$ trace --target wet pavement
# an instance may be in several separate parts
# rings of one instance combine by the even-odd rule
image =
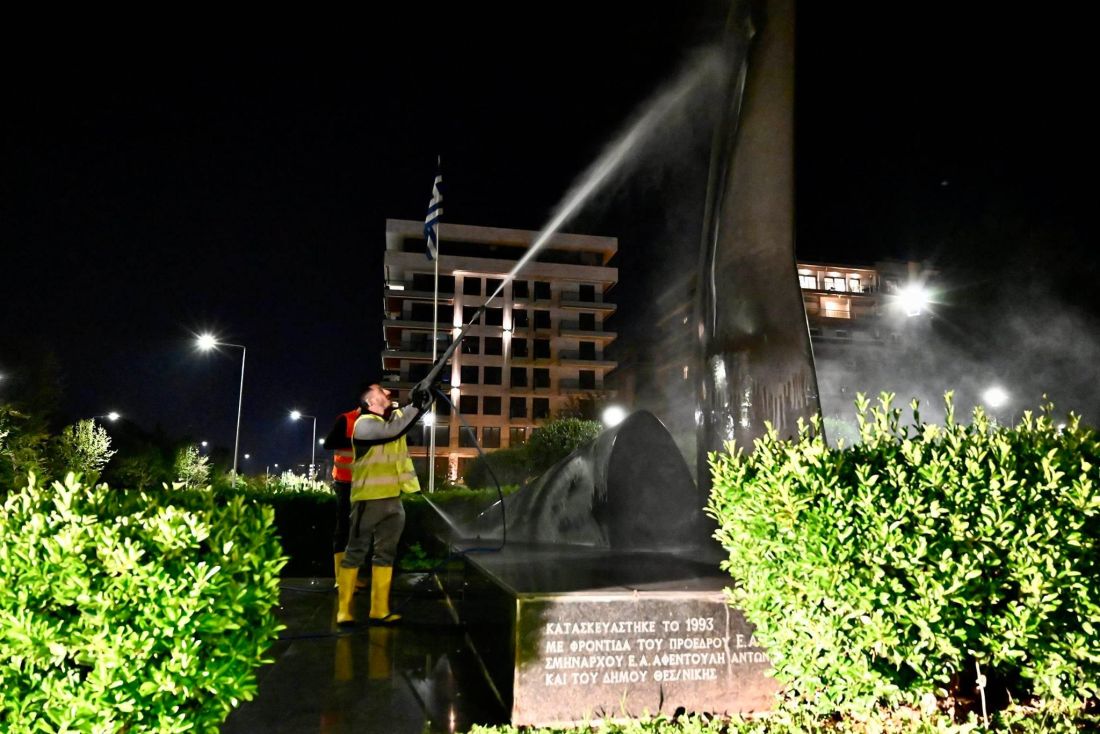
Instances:
[[[456,622],[439,584],[460,585],[461,580],[432,577],[422,574],[400,574],[395,578],[391,606],[403,615],[402,625],[391,627],[360,626],[347,633],[335,626],[336,599],[332,578],[283,578],[278,616],[286,628],[267,656],[275,661],[258,669],[258,695],[235,710],[220,729],[223,734],[292,733],[420,734],[424,732],[462,732],[477,724],[504,724],[508,718],[469,645],[465,628]],[[366,620],[370,593],[356,594],[357,618]]]

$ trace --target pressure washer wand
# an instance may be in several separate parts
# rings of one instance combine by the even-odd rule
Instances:
[[[429,372],[416,386],[413,390],[431,390],[443,368],[459,346],[467,331],[481,316],[489,302],[491,298],[483,304],[478,309],[441,356],[437,360]]]

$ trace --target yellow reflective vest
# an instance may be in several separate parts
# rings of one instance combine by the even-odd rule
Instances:
[[[412,461],[408,454],[405,436],[403,435],[395,440],[369,447],[363,454],[353,445],[354,459],[352,465],[351,502],[396,497],[403,493],[419,492],[419,484]],[[370,412],[365,412],[355,421],[371,420],[385,422],[383,418]],[[397,415],[401,415],[400,411],[396,411]]]

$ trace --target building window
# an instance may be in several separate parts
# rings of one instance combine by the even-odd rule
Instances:
[[[579,300],[582,302],[595,302],[595,286],[589,284],[587,285],[583,284],[579,286]]]
[[[526,368],[512,367],[510,371],[510,379],[512,387],[527,387],[527,372]]]
[[[460,447],[465,448],[477,448],[475,429],[472,427],[465,427],[464,425],[460,431],[459,442]]]
[[[534,368],[534,387],[539,388],[550,388],[550,370],[546,368]]]
[[[461,352],[464,354],[469,354],[474,355],[479,354],[480,346],[480,337],[472,336],[465,336],[461,346]]]
[[[526,443],[526,437],[527,431],[526,427],[511,427],[509,430],[509,447],[517,447]]]
[[[412,303],[410,310],[410,320],[431,323],[435,317],[435,312],[431,303]],[[438,322],[444,325],[452,323],[453,317],[453,306],[440,304],[438,312]]]
[[[550,340],[546,339],[536,339],[534,345],[534,357],[537,359],[549,359],[551,356],[551,351]]]
[[[497,289],[500,288],[503,282],[501,279],[489,278],[486,281],[486,295],[487,297],[497,292]]]
[[[502,368],[494,366],[485,366],[483,369],[483,384],[488,385],[502,385]]]
[[[515,281],[512,286],[513,298],[521,298],[525,299],[529,297],[529,289],[527,281]]]
[[[528,313],[526,309],[513,309],[513,328],[515,329],[528,328]]]
[[[547,329],[551,328],[551,316],[549,311],[543,310],[536,310],[534,313],[534,325],[536,329]]]
[[[799,274],[799,282],[801,287],[805,289],[817,289],[817,284],[816,277],[811,274]]]
[[[823,279],[823,289],[827,291],[843,292],[846,290],[845,279],[841,276],[825,276]]]
[[[437,424],[434,426],[435,436],[435,440],[436,446],[449,446],[450,442],[450,428],[449,424]]]
[[[596,378],[595,371],[591,370],[579,370],[579,386],[583,389],[596,389]]]
[[[596,330],[595,314],[591,313],[580,313],[578,326],[579,330],[592,331]]]
[[[464,278],[463,287],[463,295],[480,296],[482,293],[482,282],[480,278],[468,276]]]
[[[829,318],[838,318],[847,319],[851,317],[850,312],[850,299],[845,297],[822,297],[821,302],[822,316]]]
[[[527,414],[526,398],[520,397],[511,397],[509,403],[509,418],[525,418]]]
[[[534,295],[536,300],[551,300],[551,287],[549,282],[539,281],[534,281]]]
[[[596,360],[596,347],[595,342],[591,342],[581,341],[579,344],[579,355],[581,359],[592,360]]]
[[[460,377],[462,385],[475,385],[479,383],[478,368],[476,365],[470,365],[460,367]]]
[[[515,358],[526,358],[529,356],[528,345],[528,340],[524,339],[512,339],[512,356]]]
[[[413,363],[409,365],[408,377],[410,382],[418,382],[426,377],[430,371],[432,365],[423,363]]]
[[[485,337],[485,355],[502,355],[503,351],[503,340],[499,337]]]
[[[861,283],[861,278],[857,275],[851,275],[848,280],[848,289],[854,293],[860,293],[864,292]]]
[[[484,325],[489,326],[503,326],[503,309],[496,307],[488,307],[484,313]]]
[[[482,413],[486,415],[501,415],[501,398],[498,396],[484,396],[482,400]]]
[[[496,427],[486,426],[482,428],[482,442],[483,448],[500,448],[500,428]]]
[[[544,419],[549,417],[550,413],[550,402],[548,398],[533,398],[532,418],[537,419]]]
[[[474,395],[462,395],[460,398],[459,409],[462,414],[467,415],[476,415],[478,412],[478,396]]]

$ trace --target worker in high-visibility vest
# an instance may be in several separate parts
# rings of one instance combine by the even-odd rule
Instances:
[[[413,389],[410,404],[401,408],[393,408],[388,390],[375,382],[360,396],[361,414],[355,421],[352,438],[351,526],[347,546],[337,575],[338,591],[337,623],[341,625],[355,624],[352,605],[358,569],[373,546],[372,558],[370,622],[374,624],[394,624],[401,616],[390,611],[389,599],[398,542],[404,527],[405,515],[401,500],[401,494],[419,491],[419,484],[404,436],[431,405],[430,390],[419,386]]]
[[[337,499],[335,524],[333,534],[334,578],[338,576],[348,539],[350,526],[352,465],[353,455],[351,439],[355,422],[361,414],[361,408],[355,409],[338,415],[332,430],[324,440],[324,448],[334,452],[332,476],[334,491]],[[365,588],[366,582],[357,580],[357,589]]]

